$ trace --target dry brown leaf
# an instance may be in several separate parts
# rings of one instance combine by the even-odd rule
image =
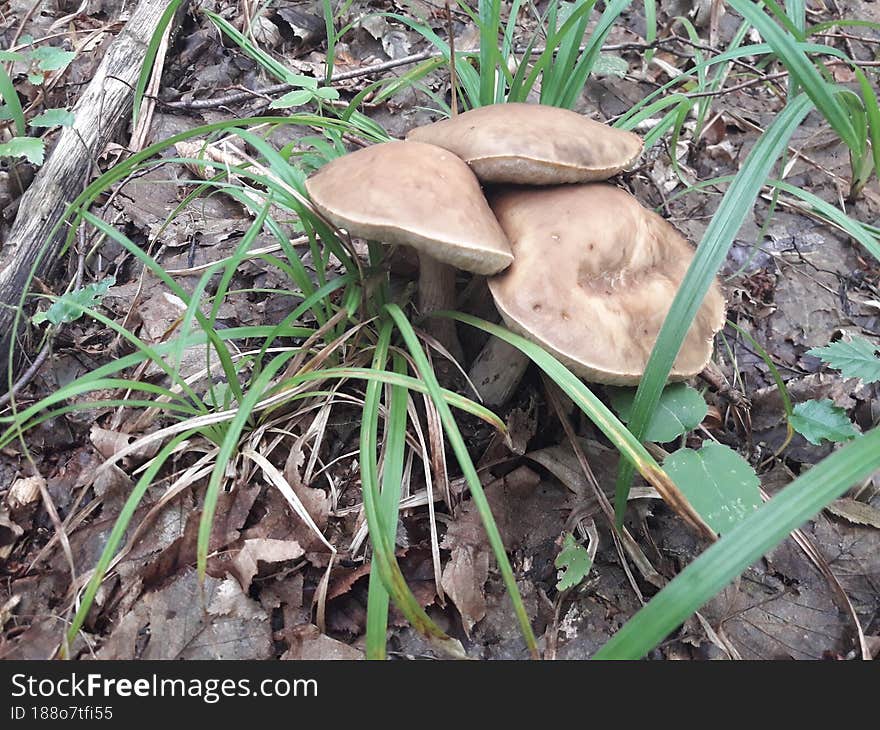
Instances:
[[[0,608],[0,628],[1,630],[12,617],[15,609],[21,601],[21,595],[14,595],[9,598],[6,601]]]
[[[834,501],[826,507],[827,511],[854,524],[870,526],[875,528],[880,529],[880,510],[870,505],[860,501],[848,498],[842,498]]]
[[[518,455],[524,455],[529,443],[536,433],[538,424],[537,411],[535,398],[531,397],[527,408],[514,408],[507,417],[508,439],[508,445],[512,452]]]
[[[0,559],[4,560],[9,557],[16,542],[23,533],[23,529],[11,519],[9,512],[5,508],[0,510]]]
[[[267,613],[254,601],[247,597],[234,579],[217,580],[208,576],[201,591],[195,569],[189,569],[170,584],[158,591],[147,593],[134,609],[119,620],[114,631],[97,653],[100,659],[257,659],[272,658],[271,628]]]
[[[94,424],[90,431],[90,440],[97,450],[104,458],[108,459],[128,446],[134,438],[132,435],[112,430],[102,428]]]
[[[452,554],[442,573],[441,584],[446,594],[452,601],[460,613],[465,631],[469,637],[474,625],[486,616],[486,600],[483,587],[488,579],[489,555],[484,544],[472,545],[457,541],[452,549]]]
[[[358,660],[363,659],[363,653],[355,648],[321,633],[317,626],[310,624],[294,627],[288,634],[291,648],[280,658],[284,660]]]
[[[243,590],[248,590],[252,580],[259,570],[259,563],[272,564],[296,559],[303,556],[304,551],[298,542],[291,540],[283,540],[260,538],[245,540],[242,548],[232,562],[232,572],[237,578]]]
[[[40,500],[40,491],[41,487],[46,485],[44,478],[39,475],[17,479],[10,487],[5,500],[10,512],[13,514],[17,513],[34,504]]]
[[[441,585],[459,611],[465,631],[469,636],[474,625],[486,616],[486,601],[484,587],[488,578],[491,551],[480,516],[473,503],[466,503],[457,519],[449,527],[440,547],[451,550],[451,556],[442,573]],[[532,469],[522,466],[488,486],[485,491],[507,550],[513,550],[527,538],[531,529],[528,519],[524,519],[522,509],[540,482],[540,478]],[[540,519],[536,510],[531,510],[532,514]]]

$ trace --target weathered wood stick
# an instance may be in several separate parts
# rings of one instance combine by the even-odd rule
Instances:
[[[72,127],[64,128],[50,157],[37,173],[32,184],[22,199],[9,236],[0,249],[0,385],[0,393],[8,388],[7,367],[10,346],[16,334],[12,330],[22,293],[32,275],[45,279],[57,262],[57,253],[67,231],[64,227],[54,236],[49,237],[70,204],[89,181],[92,163],[129,120],[135,86],[146,56],[147,46],[171,0],[140,0],[124,28],[110,45],[95,74],[73,109],[75,121]]]

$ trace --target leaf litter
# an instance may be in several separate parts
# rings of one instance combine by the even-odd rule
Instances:
[[[263,463],[239,458],[225,483],[211,537],[208,575],[201,590],[195,572],[195,540],[207,475],[194,478],[177,491],[168,486],[212,447],[194,442],[152,488],[129,528],[125,548],[74,647],[77,656],[107,658],[361,658],[369,552],[347,550],[361,524],[358,465],[349,455],[357,437],[357,409],[336,405],[316,435],[307,422],[283,424],[294,436],[250,444]],[[847,239],[785,208],[763,229],[765,204],[743,228],[728,265],[731,317],[757,339],[779,366],[795,404],[827,401],[863,430],[877,419],[873,361],[878,340],[877,276]],[[48,657],[56,650],[64,626],[54,618],[71,604],[70,576],[38,494],[42,478],[68,529],[80,580],[92,569],[126,496],[159,443],[148,444],[94,478],[95,467],[143,435],[141,422],[117,423],[110,407],[85,417],[70,414],[32,432],[29,441],[43,476],[31,473],[16,445],[1,453],[4,482],[0,526],[4,579],[0,591],[3,657]],[[560,658],[587,658],[641,606],[605,525],[597,518],[598,550],[589,573],[560,600],[555,560],[590,487],[534,380],[527,380],[506,414],[512,449],[495,451],[500,463],[484,471],[487,492],[534,626]],[[853,655],[852,624],[836,604],[826,579],[789,540],[752,568],[660,649],[653,657],[836,658]],[[397,556],[416,593],[433,617],[482,658],[524,657],[515,622],[476,511],[458,487],[459,509],[440,514],[441,587],[449,600],[438,599],[421,471],[415,468],[412,488],[424,497],[401,513]],[[199,268],[230,255],[254,217],[226,195],[212,195],[165,226],[194,170],[167,166],[125,183],[112,205],[129,234],[147,246],[188,292],[196,285]],[[756,135],[750,124],[765,126],[776,111],[759,94],[739,93],[700,144],[689,121],[675,153],[678,171],[658,147],[629,183],[693,239],[698,241],[715,202],[667,199],[688,180],[732,173]],[[805,529],[849,595],[870,639],[878,634],[878,487],[873,481],[835,503]],[[729,400],[709,389],[709,418],[699,411],[682,429],[705,429],[757,465],[782,445],[786,433],[782,399],[762,358],[728,329],[729,352],[719,345],[718,364],[728,382],[738,385],[751,401],[751,421],[735,421]],[[84,290],[85,299],[153,343],[160,343],[182,314],[181,305],[149,274],[142,277],[125,252],[108,240],[84,265],[95,284],[111,273],[117,278],[100,301]],[[702,549],[650,490],[639,483],[626,523],[639,552],[628,553],[645,599]],[[198,23],[172,59],[160,95],[187,102],[239,85],[257,89],[267,83],[251,60],[220,45],[217,35]],[[315,7],[285,3],[266,9],[255,29],[299,73],[323,74],[323,21]],[[242,264],[218,317],[224,326],[278,323],[298,300],[288,294],[248,295],[248,288],[291,288],[286,278],[259,258]],[[63,329],[55,357],[24,399],[34,398],[100,362],[113,338],[83,318]],[[421,49],[419,38],[393,22],[358,22],[337,47],[339,70],[351,70]],[[834,175],[846,175],[844,160],[823,150],[813,128],[795,139],[820,166],[796,161],[788,181],[835,201]],[[625,110],[644,93],[632,75],[591,81],[583,109],[607,118]],[[797,436],[782,458],[759,474],[770,492],[825,456],[834,446],[815,447]],[[576,424],[585,454],[603,489],[610,493],[617,459],[587,423]],[[149,141],[227,117],[229,109],[155,113]],[[426,116],[403,96],[367,111],[398,135]],[[432,651],[393,613],[388,641],[398,656],[422,656]],[[64,70],[73,80],[87,78],[101,47],[96,45]],[[47,7],[30,19],[27,31],[37,37],[47,33],[55,12]],[[182,372],[193,376],[206,366],[203,348],[186,352]],[[876,220],[876,191],[849,211],[863,220]],[[318,628],[317,597],[329,566],[325,626]],[[460,49],[475,45],[474,25],[465,22],[458,37]],[[353,93],[366,88],[370,77],[357,77],[338,86]],[[36,86],[22,79],[23,99],[36,100]],[[424,79],[435,92],[445,88],[441,73]],[[631,74],[638,74],[641,60],[624,52]],[[706,434],[676,435],[695,448]],[[608,42],[632,40],[616,26]],[[254,247],[271,248],[276,241],[261,234]],[[66,106],[50,92],[45,109]],[[633,8],[623,24],[645,22]],[[672,54],[656,55],[667,65],[680,63]],[[21,18],[27,7],[13,3],[12,15]],[[730,33],[732,18],[724,18],[719,33]],[[475,427],[473,444],[490,440]],[[241,112],[265,102],[255,97]],[[119,10],[105,1],[108,18]],[[441,35],[445,20],[433,19]]]

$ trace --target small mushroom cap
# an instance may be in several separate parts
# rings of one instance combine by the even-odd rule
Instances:
[[[516,262],[504,272],[487,280],[499,311],[509,328],[544,347],[580,376],[594,382],[625,385],[639,382],[662,324],[693,256],[693,248],[673,227],[626,192],[606,183],[531,189],[509,188],[498,192],[490,202],[511,244]],[[697,374],[706,366],[712,354],[714,334],[725,325],[725,303],[716,280],[704,300],[674,364],[671,380],[681,380]]]
[[[468,163],[482,182],[489,183],[506,183],[536,185],[547,185],[605,180],[631,165],[642,152],[642,141],[637,135],[608,126],[566,109],[538,104],[508,103],[479,107],[449,119],[413,129],[407,135],[407,140],[427,142],[450,150]]]
[[[307,179],[306,188],[315,207],[335,225],[356,236],[385,243],[411,246],[434,259],[467,271],[487,275],[501,271],[512,262],[513,256],[505,236],[487,203],[476,177],[465,163],[448,151],[432,145],[415,142],[390,142],[371,146],[333,160]]]

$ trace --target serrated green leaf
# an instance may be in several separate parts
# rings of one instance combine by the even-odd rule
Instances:
[[[761,505],[759,480],[753,468],[741,455],[727,446],[709,441],[700,450],[682,449],[670,455],[664,462],[663,467],[704,520],[717,532],[723,534],[748,516]]]
[[[836,405],[829,399],[810,400],[799,403],[795,406],[790,421],[793,428],[810,442],[817,445],[823,441],[840,442],[852,439],[860,435],[842,408]]]
[[[557,590],[562,591],[575,587],[586,577],[592,565],[588,551],[582,546],[578,544],[571,533],[565,532],[562,549],[554,561],[555,567],[562,573],[556,585]]]
[[[76,56],[75,52],[67,51],[51,46],[42,46],[33,50],[31,54],[32,59],[36,61],[38,69],[45,72],[59,71],[67,67]]]
[[[683,383],[674,383],[664,389],[651,419],[642,437],[643,440],[664,443],[671,441],[679,436],[696,428],[706,416],[708,409],[706,402],[697,390]],[[612,405],[624,422],[629,422],[636,393],[636,388],[608,388]]]
[[[862,337],[855,337],[849,342],[841,340],[824,347],[812,348],[806,353],[820,359],[831,367],[840,371],[845,378],[860,378],[866,383],[880,382],[880,349],[878,345]]]
[[[34,85],[41,85],[45,80],[45,75],[41,73],[29,73],[27,76],[29,82]]]
[[[34,324],[39,324],[48,320],[53,326],[74,321],[83,315],[83,307],[93,308],[103,297],[115,282],[115,278],[111,276],[99,282],[91,284],[67,294],[55,301],[47,311],[35,314],[32,319]]]
[[[5,157],[24,157],[30,162],[35,165],[41,165],[44,160],[44,147],[43,142],[39,138],[25,137],[13,137],[7,142],[0,145],[0,158]]]
[[[24,54],[17,52],[10,51],[4,50],[0,50],[0,61],[5,62],[10,62],[23,61],[27,59]]]
[[[285,108],[301,106],[311,101],[314,97],[313,93],[308,90],[294,90],[285,94],[279,98],[272,101],[269,106],[271,108]]]
[[[53,108],[45,111],[31,120],[28,125],[35,128],[42,127],[67,126],[72,126],[75,120],[73,113],[66,109],[62,108]]]

